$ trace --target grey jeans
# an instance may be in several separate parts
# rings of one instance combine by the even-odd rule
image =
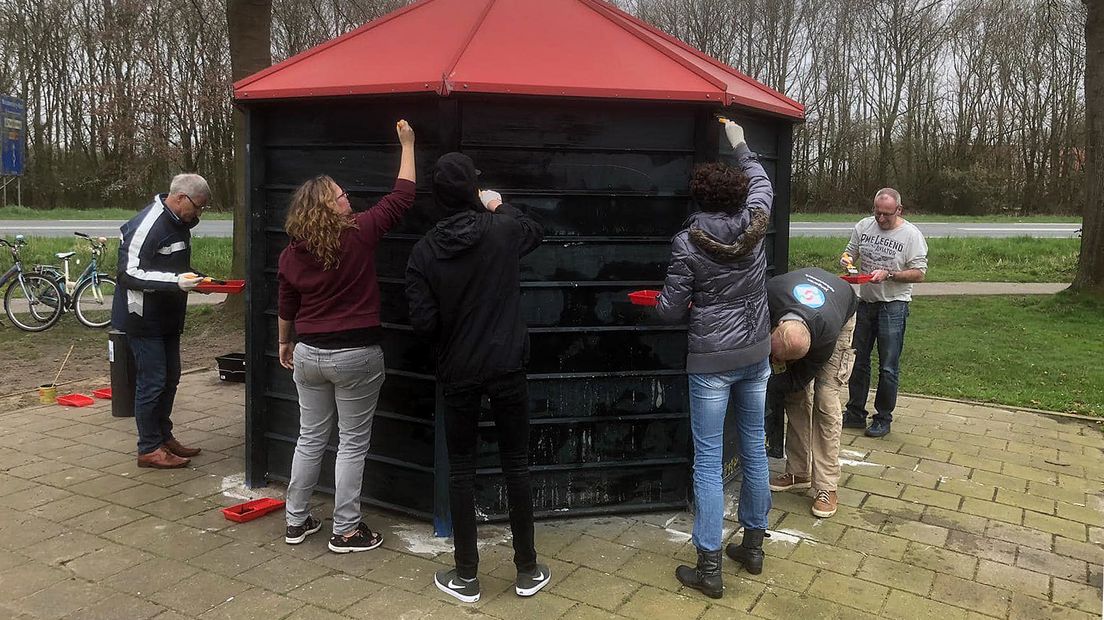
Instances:
[[[286,501],[286,517],[288,525],[302,525],[309,515],[311,494],[317,482],[336,412],[339,437],[335,467],[335,488],[333,530],[334,535],[350,535],[361,521],[360,498],[365,459],[370,443],[372,420],[384,379],[384,358],[380,346],[333,350],[319,349],[299,342],[295,347],[293,376],[297,387],[300,407],[300,432],[293,459]]]

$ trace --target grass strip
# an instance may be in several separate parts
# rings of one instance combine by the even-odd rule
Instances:
[[[997,238],[940,238],[927,239],[929,249],[926,282],[1014,282],[1023,283],[1046,282],[1070,282],[1075,274],[1081,240],[1025,237]],[[839,272],[838,260],[847,243],[847,237],[790,237],[790,269],[817,266],[833,272]]]
[[[1099,363],[1104,357],[1104,299],[1068,293],[1049,296],[920,297],[911,303],[901,368],[901,390],[907,392],[1058,411],[1104,416],[1104,366]]]
[[[28,244],[19,252],[25,268],[29,269],[38,264],[52,264],[61,267],[61,261],[54,256],[60,252],[74,251],[78,254],[70,259],[70,276],[76,278],[84,268],[91,256],[91,247],[88,241],[75,237],[27,237]],[[198,270],[215,277],[229,277],[232,260],[232,239],[226,238],[201,237],[192,239],[192,266]],[[100,258],[99,271],[115,275],[119,243],[118,238],[107,238],[107,252]],[[6,248],[0,248],[0,274],[11,265],[11,258]],[[7,240],[15,239],[13,235],[6,235]]]

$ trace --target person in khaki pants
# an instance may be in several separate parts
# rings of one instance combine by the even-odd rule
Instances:
[[[838,457],[842,424],[841,392],[846,388],[854,360],[852,341],[858,300],[851,286],[830,272],[809,267],[773,278],[768,284],[768,296],[772,320],[772,358],[778,370],[771,378],[767,389],[782,395],[788,423],[786,435],[786,471],[770,481],[772,491],[810,488],[814,490],[813,515],[822,518],[834,516],[837,506],[836,492],[840,473]]]

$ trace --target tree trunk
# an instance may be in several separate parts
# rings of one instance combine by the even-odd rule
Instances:
[[[1088,290],[1104,294],[1104,155],[1101,151],[1104,147],[1104,0],[1084,0],[1087,10],[1085,28],[1086,53],[1085,90],[1086,122],[1085,199],[1083,214],[1082,243],[1077,273],[1070,288]]]
[[[227,22],[230,48],[232,80],[236,81],[271,65],[272,0],[227,0]],[[246,267],[246,241],[249,230],[249,216],[246,205],[245,173],[247,158],[245,118],[241,111],[235,109],[233,114],[234,126],[234,187],[233,208],[234,216],[232,277],[244,279]],[[226,311],[241,313],[245,299],[239,295],[230,295],[226,307]]]

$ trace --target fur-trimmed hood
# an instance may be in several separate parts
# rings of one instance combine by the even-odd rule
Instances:
[[[734,216],[722,213],[706,212],[695,214],[688,223],[689,239],[698,249],[717,262],[732,262],[745,258],[762,241],[768,230],[770,218],[769,213],[757,209],[739,213]]]

